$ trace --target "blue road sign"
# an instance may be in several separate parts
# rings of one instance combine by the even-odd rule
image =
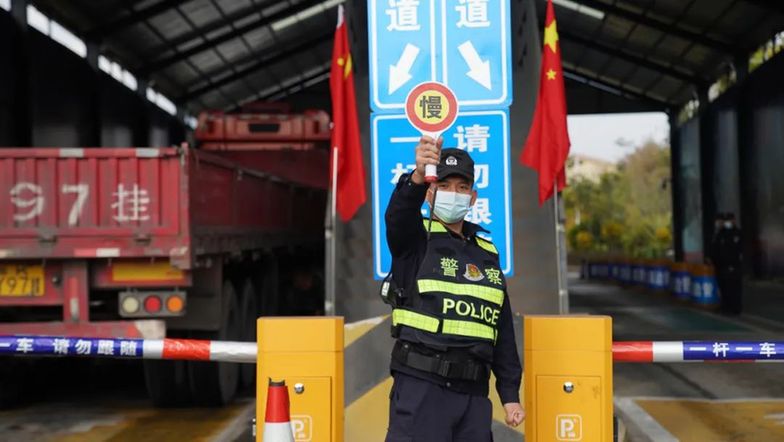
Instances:
[[[406,96],[413,86],[426,81],[438,81],[447,85],[455,92],[461,109],[470,110],[508,107],[512,100],[511,73],[510,6],[508,0],[369,0],[369,33],[371,108],[376,112],[400,113],[404,107]]]
[[[444,135],[444,146],[461,148],[469,152],[475,162],[475,188],[478,192],[477,201],[465,219],[477,223],[491,232],[484,237],[492,240],[499,251],[502,270],[506,276],[512,276],[513,271],[509,149],[509,119],[507,110],[461,111],[452,127]],[[386,241],[386,228],[384,215],[389,199],[400,176],[414,169],[414,149],[421,135],[407,120],[404,115],[377,115],[371,115],[371,129],[373,160],[373,208],[374,278],[381,279],[388,273],[391,265],[391,258]],[[427,214],[426,203],[423,207],[423,216]]]
[[[461,108],[489,108],[508,107],[511,102],[511,54],[509,0],[464,0],[450,1],[442,0],[441,5],[441,76],[440,81],[449,86],[455,92]]]
[[[369,34],[371,106],[374,111],[402,111],[407,94],[413,86],[426,81],[436,80],[435,13],[435,1],[429,0],[370,0],[369,5],[369,18],[370,30]]]

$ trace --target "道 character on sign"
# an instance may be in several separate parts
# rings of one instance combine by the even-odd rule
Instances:
[[[390,23],[386,28],[390,31],[417,31],[421,28],[418,22],[418,14],[419,0],[389,0],[390,8],[385,10],[386,14],[390,16]]]
[[[460,4],[455,7],[455,10],[460,14],[460,18],[457,24],[457,27],[475,28],[490,27],[490,22],[488,19],[488,11],[487,13],[488,0],[459,0]]]

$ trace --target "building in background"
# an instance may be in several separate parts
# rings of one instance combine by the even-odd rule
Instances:
[[[595,183],[598,182],[602,174],[616,170],[618,164],[581,154],[571,154],[567,162],[567,180],[571,182],[578,179],[584,179]]]

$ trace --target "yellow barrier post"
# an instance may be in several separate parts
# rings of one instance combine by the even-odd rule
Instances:
[[[611,441],[613,436],[612,359],[612,322],[609,316],[526,316],[524,320],[524,370],[526,419],[525,428],[526,441]]]
[[[344,382],[344,328],[343,317],[263,317],[258,320],[257,335],[258,349],[257,372],[257,441],[262,441],[268,379],[285,380],[289,390],[291,419],[296,441],[325,442],[343,442]]]

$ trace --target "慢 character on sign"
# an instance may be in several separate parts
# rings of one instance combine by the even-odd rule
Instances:
[[[89,355],[91,352],[92,342],[88,340],[78,339],[75,345],[75,349],[77,354]]]
[[[453,135],[457,140],[457,148],[468,151],[470,153],[474,151],[486,152],[488,147],[488,140],[490,136],[489,131],[489,126],[483,126],[475,123],[474,125],[466,127],[460,125],[456,127],[457,133]]]
[[[489,198],[477,198],[475,204],[471,208],[466,218],[467,221],[477,224],[483,223],[486,224],[492,224],[491,216]]]
[[[459,5],[455,6],[455,10],[459,13],[460,18],[457,24],[457,27],[475,28],[490,27],[490,22],[488,19],[488,11],[487,13],[488,0],[458,0]]]
[[[479,164],[475,166],[474,170],[475,172],[475,185],[477,189],[481,189],[489,187],[489,164]]]
[[[390,16],[390,23],[386,28],[390,31],[417,31],[421,28],[418,22],[418,14],[419,0],[389,0],[389,8],[385,10],[386,14]]]
[[[121,341],[120,346],[120,356],[136,356],[137,350],[137,343],[134,341]]]
[[[729,347],[728,343],[722,342],[723,343],[715,342],[713,345],[713,352],[716,357],[721,357],[726,358]]]
[[[17,341],[16,352],[26,353],[24,354],[34,351],[33,341],[35,341],[31,338],[19,338],[15,341]]]
[[[424,95],[419,103],[419,105],[422,111],[422,118],[441,118],[442,106],[441,97],[436,95],[430,96]]]
[[[62,338],[55,338],[53,344],[53,350],[55,354],[61,354],[65,355],[69,353],[68,352],[70,344],[70,340]]]
[[[150,198],[147,190],[139,187],[139,184],[134,184],[130,190],[126,190],[122,183],[117,186],[117,191],[113,193],[115,199],[111,206],[115,212],[114,219],[119,222],[138,221],[145,221],[149,220],[148,206],[150,202]]]
[[[99,340],[97,348],[97,354],[108,355],[114,355],[114,350],[113,341],[109,340]]]
[[[409,164],[404,166],[403,163],[397,162],[395,168],[389,171],[393,174],[393,179],[389,182],[392,184],[397,184],[397,183],[403,174],[412,172],[416,168],[416,164]]]
[[[776,350],[775,345],[774,343],[764,342],[760,344],[760,349],[759,354],[765,356],[769,358],[773,355],[777,354]]]

